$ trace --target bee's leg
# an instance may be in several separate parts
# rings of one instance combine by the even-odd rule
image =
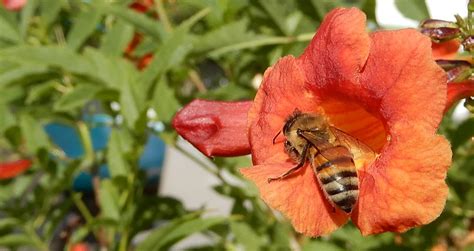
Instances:
[[[303,166],[304,166],[305,163],[307,158],[307,153],[309,148],[309,144],[306,144],[301,155],[301,158],[298,164],[294,167],[290,169],[284,173],[277,177],[272,177],[268,178],[267,182],[270,183],[271,181],[284,179],[286,177],[290,175],[297,170]]]

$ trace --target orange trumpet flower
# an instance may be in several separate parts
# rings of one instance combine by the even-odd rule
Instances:
[[[173,120],[173,125],[180,134],[208,156],[232,156],[251,152],[254,166],[241,169],[242,174],[256,184],[264,201],[288,217],[297,231],[309,236],[318,236],[330,233],[351,219],[364,236],[387,231],[402,232],[414,227],[429,223],[439,216],[444,207],[448,192],[445,180],[447,170],[451,164],[451,150],[448,141],[442,136],[436,134],[447,100],[446,74],[435,62],[432,55],[430,39],[413,29],[366,33],[366,15],[359,10],[339,8],[329,13],[322,23],[312,41],[300,57],[286,56],[265,72],[263,81],[253,102],[240,102],[235,106],[230,102],[195,101],[178,113]],[[285,150],[284,140],[274,139],[295,110],[324,117],[332,127],[337,128],[368,146],[375,152],[375,156],[352,152],[359,183],[359,196],[350,214],[332,206],[308,160],[303,167],[283,179],[268,182],[268,178],[277,177],[295,166],[295,162]]]

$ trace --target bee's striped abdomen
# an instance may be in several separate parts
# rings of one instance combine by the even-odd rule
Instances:
[[[350,214],[358,198],[359,190],[359,183],[356,169],[352,157],[344,147],[335,147],[324,151],[323,152],[324,156],[317,156],[315,163],[322,163],[319,165],[313,165],[320,184],[326,196],[332,204]]]

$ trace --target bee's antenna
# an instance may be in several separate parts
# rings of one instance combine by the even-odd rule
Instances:
[[[275,141],[277,137],[281,134],[281,129],[274,137],[272,141],[273,143],[274,145],[275,143]]]

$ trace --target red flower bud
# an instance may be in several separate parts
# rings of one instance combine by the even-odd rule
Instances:
[[[460,29],[458,28],[453,28],[441,27],[439,28],[425,28],[421,29],[421,33],[429,37],[434,41],[436,42],[440,42],[450,40],[455,38],[459,36],[460,34]]]
[[[247,132],[246,134],[247,124],[247,114],[252,104],[252,101],[236,102],[223,102],[199,100],[194,100],[183,109],[177,113],[172,122],[173,126],[179,134],[207,156],[236,156],[250,154],[250,147]]]
[[[421,29],[421,33],[430,37],[432,40],[437,42],[449,40],[458,37],[460,33],[460,29],[456,23],[442,20],[432,19],[427,19],[420,24]]]
[[[446,71],[448,71],[457,67],[465,66],[469,67],[471,66],[470,62],[463,60],[452,60],[438,59],[440,60],[436,60],[436,63]]]
[[[432,19],[426,19],[428,20],[424,20],[420,25],[420,27],[425,29],[426,28],[459,28],[457,24],[456,23],[442,20]]]

